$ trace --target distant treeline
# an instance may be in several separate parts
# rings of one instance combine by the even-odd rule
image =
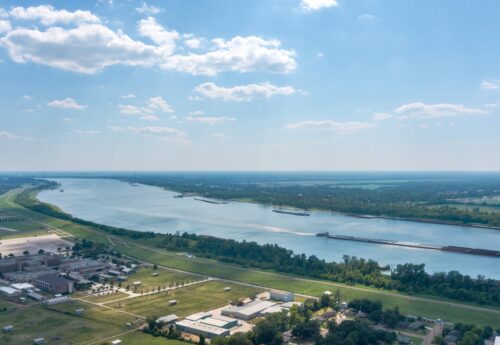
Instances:
[[[255,242],[239,241],[194,234],[157,234],[153,232],[142,232],[108,226],[80,219],[61,212],[47,204],[38,202],[32,198],[34,190],[28,190],[18,195],[17,202],[31,210],[96,228],[108,233],[120,236],[127,236],[134,239],[140,239],[155,238],[156,246],[172,251],[178,251],[189,252],[204,257],[254,268],[270,269],[281,272],[323,279],[350,284],[362,284],[387,289],[393,289],[409,293],[417,293],[494,306],[500,306],[500,281],[490,279],[480,276],[473,278],[455,271],[430,274],[425,272],[425,265],[407,264],[399,265],[388,275],[381,273],[381,268],[376,261],[362,259],[345,255],[343,262],[327,262],[313,255],[308,257],[304,254],[296,254],[292,251],[272,244],[260,245]]]
[[[266,204],[295,207],[305,209],[321,209],[356,215],[368,215],[410,219],[415,220],[427,220],[468,225],[479,224],[494,227],[500,227],[500,212],[484,211],[473,205],[468,209],[454,207],[446,204],[453,204],[455,199],[464,198],[480,198],[486,196],[500,196],[500,177],[495,175],[475,176],[456,176],[448,179],[434,180],[392,181],[385,180],[365,182],[354,180],[353,184],[318,181],[276,180],[275,176],[267,179],[262,177],[255,181],[215,175],[141,175],[130,177],[120,177],[121,180],[163,187],[182,193],[196,193],[205,197],[219,199],[244,199]],[[370,188],[375,183],[378,188]]]
[[[4,194],[10,190],[20,187],[24,185],[32,185],[34,186],[39,185],[43,185],[47,186],[47,184],[52,182],[44,181],[30,177],[22,176],[10,176],[12,175],[4,176],[0,176],[0,195]]]

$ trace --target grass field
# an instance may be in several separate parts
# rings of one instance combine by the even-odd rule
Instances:
[[[147,317],[159,317],[173,313],[182,317],[198,312],[216,308],[227,304],[234,300],[254,294],[258,292],[256,289],[239,285],[225,283],[218,281],[210,281],[166,292],[128,299],[113,303],[105,304],[111,307]],[[167,302],[174,299],[177,301],[177,305],[171,306]],[[222,289],[226,286],[231,287],[231,291],[225,293]]]
[[[292,291],[297,293],[318,296],[324,291],[339,288],[345,300],[362,297],[383,301],[385,307],[399,306],[402,312],[414,315],[445,319],[452,322],[474,323],[480,326],[489,325],[500,329],[500,309],[481,306],[470,308],[464,303],[449,301],[426,296],[425,299],[361,286],[351,286],[323,281],[302,278],[273,272],[250,269],[199,258],[193,259],[181,255],[156,248],[154,242],[134,240],[122,237],[120,241],[113,240],[118,244],[117,249],[123,253],[136,258],[168,267],[236,281]],[[22,215],[47,225],[54,227],[79,238],[85,238],[97,242],[109,244],[108,236],[94,229],[33,212],[18,205],[13,202],[17,191],[11,191],[0,198],[0,208],[4,208],[8,212]]]
[[[182,283],[180,282],[188,283],[201,280],[203,278],[198,275],[194,275],[160,268],[155,270],[151,268],[142,268],[135,273],[130,275],[127,282],[122,283],[122,286],[135,281],[139,281],[142,283],[140,288],[144,289],[156,287],[160,286],[163,287],[175,286],[176,283]],[[153,276],[153,273],[158,273],[158,276]]]

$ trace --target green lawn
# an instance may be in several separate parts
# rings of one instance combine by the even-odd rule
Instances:
[[[161,337],[154,337],[139,331],[135,331],[125,335],[117,337],[119,339],[123,341],[124,345],[185,345],[188,343],[176,340],[171,340]]]
[[[128,276],[128,281],[122,283],[122,287],[135,281],[140,281],[142,290],[143,289],[157,288],[158,286],[163,287],[175,286],[176,283],[182,283],[180,282],[188,283],[201,280],[203,278],[199,276],[160,268],[155,270],[151,268],[141,268],[135,273]],[[153,273],[158,273],[158,276],[153,276]]]
[[[172,291],[143,296],[105,304],[108,306],[143,316],[148,317],[154,316],[158,317],[174,313],[179,316],[183,317],[197,312],[204,311],[222,306],[227,304],[234,300],[257,293],[256,289],[239,285],[225,283],[218,281],[211,281],[180,288]],[[167,302],[174,299],[178,301],[177,305],[171,306]],[[222,289],[226,286],[231,287],[231,291],[225,293]]]
[[[0,308],[7,305],[8,310],[0,313],[0,326],[11,325],[15,326],[13,332],[0,335],[0,343],[8,345],[31,344],[34,338],[44,337],[48,344],[59,344],[63,345],[76,344],[85,344],[118,334],[126,330],[125,323],[133,321],[133,317],[108,309],[102,308],[81,302],[69,303],[49,307],[39,304],[35,306],[25,307],[14,306],[0,300]],[[75,310],[83,307],[85,311],[82,316],[77,316]]]

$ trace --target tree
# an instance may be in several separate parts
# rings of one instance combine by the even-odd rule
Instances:
[[[198,345],[205,345],[206,343],[205,338],[202,334],[201,336],[200,334],[199,339]]]

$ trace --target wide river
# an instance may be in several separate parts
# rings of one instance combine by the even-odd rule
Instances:
[[[249,203],[231,202],[224,204],[211,204],[188,198],[172,198],[176,193],[145,185],[135,185],[110,179],[54,179],[62,185],[63,193],[59,189],[42,191],[39,195],[40,200],[56,205],[66,212],[80,218],[103,224],[137,230],[145,230],[163,233],[187,232],[261,243],[274,243],[299,253],[316,256],[323,259],[339,261],[345,255],[374,259],[380,263],[394,265],[401,263],[425,263],[427,272],[456,270],[474,276],[479,274],[500,280],[500,258],[494,258],[471,255],[357,242],[334,240],[316,237],[316,233],[325,232],[363,237],[415,242],[427,244],[464,246],[500,250],[500,231],[493,230],[382,219],[363,219],[327,212],[311,212],[310,218],[272,212],[272,207]]]

